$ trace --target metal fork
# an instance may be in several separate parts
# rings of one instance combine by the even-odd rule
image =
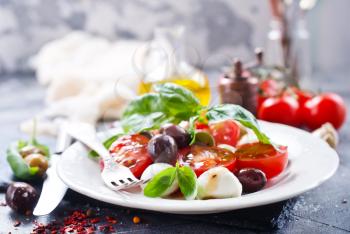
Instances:
[[[91,149],[97,152],[102,159],[103,159],[104,167],[101,173],[101,176],[105,184],[111,189],[115,191],[131,188],[148,182],[149,181],[140,180],[136,178],[130,170],[130,169],[126,167],[115,162],[109,152],[97,138],[95,129],[93,125],[87,123],[77,122],[67,124],[67,133]]]

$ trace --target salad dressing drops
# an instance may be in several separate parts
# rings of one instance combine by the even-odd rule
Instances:
[[[251,76],[249,72],[243,70],[242,64],[240,60],[236,59],[234,63],[232,71],[224,74],[220,77],[218,86],[221,102],[221,103],[226,104],[230,103],[240,105],[248,110],[254,114],[256,114],[257,102],[258,83],[258,79],[252,76]]]

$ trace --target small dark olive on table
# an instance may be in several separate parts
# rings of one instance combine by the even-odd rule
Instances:
[[[13,210],[20,213],[25,214],[31,214],[33,209],[36,204],[38,200],[38,194],[35,188],[28,184],[23,182],[14,182],[8,186],[5,197],[7,205]]]

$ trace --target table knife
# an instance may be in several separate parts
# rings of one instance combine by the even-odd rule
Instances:
[[[71,142],[71,138],[66,132],[65,128],[61,125],[58,136],[56,144],[56,153],[50,156],[50,166],[46,172],[47,176],[44,182],[39,200],[33,212],[34,216],[39,216],[48,214],[56,208],[63,198],[66,192],[68,187],[64,184],[58,176],[56,170],[57,163],[59,159],[60,154],[69,146]]]

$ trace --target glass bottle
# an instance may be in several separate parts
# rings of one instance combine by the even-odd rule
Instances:
[[[191,90],[200,101],[201,105],[208,105],[210,101],[211,95],[208,77],[204,73],[204,72],[190,65],[186,60],[183,38],[184,34],[184,26],[177,26],[179,27],[167,28],[160,28],[156,29],[154,39],[150,44],[146,51],[144,69],[149,71],[144,74],[143,78],[138,87],[138,93],[141,94],[152,92],[154,85],[169,82],[177,84]],[[151,66],[151,69],[146,68]]]

